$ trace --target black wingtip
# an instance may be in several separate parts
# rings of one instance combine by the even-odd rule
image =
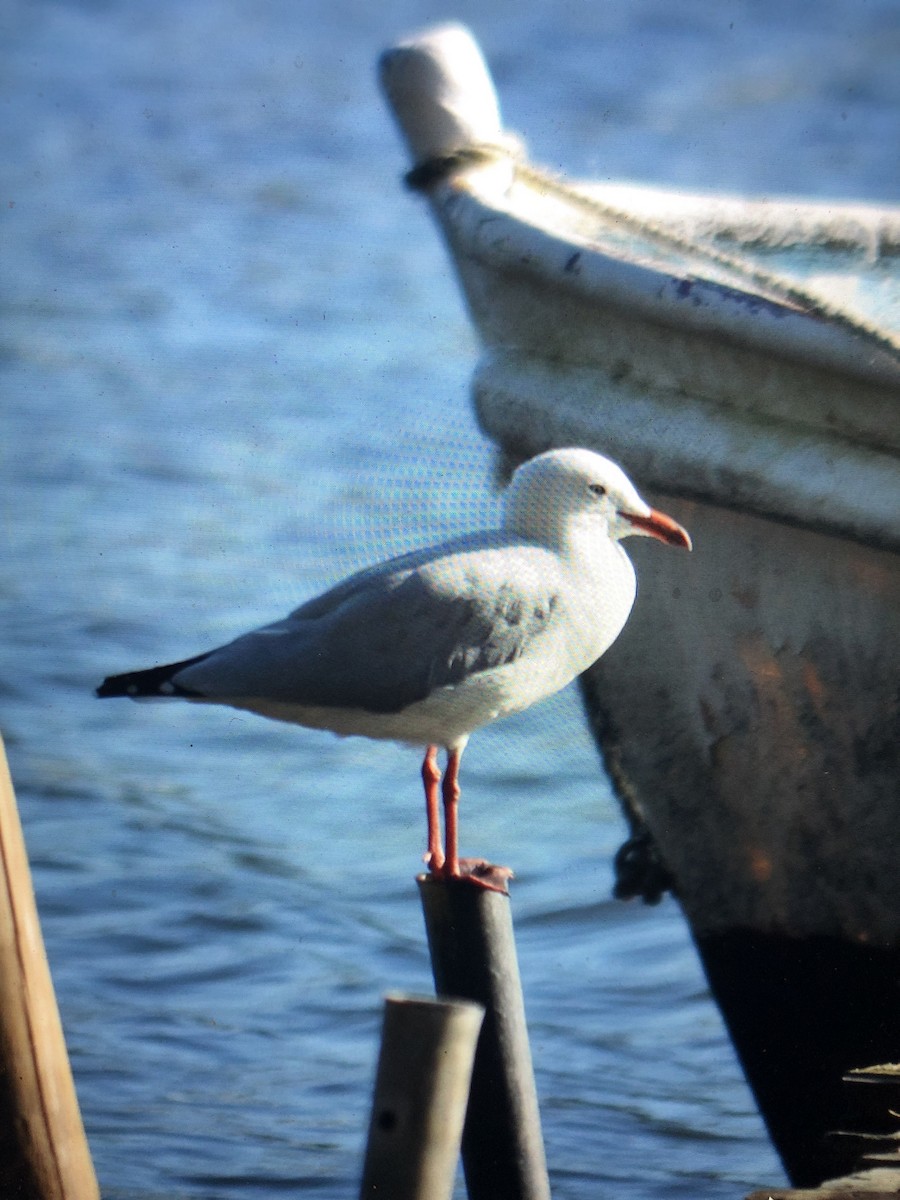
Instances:
[[[127,689],[122,685],[127,676],[112,676],[108,677],[96,688],[94,693],[96,697],[101,698],[120,696],[128,694]]]
[[[97,698],[123,697],[137,699],[145,697],[170,697],[197,698],[201,694],[173,683],[173,677],[186,668],[207,658],[209,654],[202,654],[192,658],[152,668],[107,677],[94,692]]]

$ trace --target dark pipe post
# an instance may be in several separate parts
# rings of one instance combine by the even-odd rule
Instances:
[[[419,885],[437,995],[474,1001],[487,1010],[476,1053],[462,1145],[462,1154],[469,1200],[549,1200],[550,1192],[513,930],[509,896],[467,883],[420,876]]]

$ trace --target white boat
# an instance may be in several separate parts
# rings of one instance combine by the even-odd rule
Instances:
[[[691,195],[642,187],[569,183],[531,166],[502,128],[496,96],[478,46],[461,26],[444,26],[393,47],[381,59],[381,80],[412,155],[409,183],[423,191],[448,245],[483,350],[473,379],[477,416],[510,465],[551,446],[586,445],[616,458],[652,500],[692,531],[694,555],[666,555],[636,546],[641,594],[620,641],[582,681],[588,716],[634,834],[620,856],[620,891],[652,898],[670,884],[690,924],[711,984],[773,1139],[795,1184],[817,1183],[856,1165],[859,1141],[827,1136],[838,1126],[874,1120],[847,1106],[841,1077],[849,1069],[900,1058],[900,638],[900,209]]]

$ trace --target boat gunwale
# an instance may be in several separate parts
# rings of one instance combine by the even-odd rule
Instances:
[[[900,391],[900,350],[887,338],[840,312],[803,308],[786,293],[783,298],[705,277],[701,272],[678,274],[633,258],[611,255],[575,231],[561,235],[521,211],[521,200],[512,201],[515,188],[502,193],[492,181],[491,169],[477,168],[442,182],[429,194],[440,223],[452,233],[455,254],[464,245],[471,256],[490,270],[513,266],[546,278],[598,303],[619,307],[662,325],[713,335],[805,365],[834,370],[870,384]],[[575,207],[583,200],[575,189],[569,196]]]

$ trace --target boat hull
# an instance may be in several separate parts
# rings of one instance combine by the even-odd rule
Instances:
[[[897,877],[900,653],[895,620],[900,607],[900,556],[845,540],[670,495],[655,494],[653,500],[690,529],[695,547],[691,557],[661,554],[656,545],[628,542],[639,575],[639,594],[631,619],[615,646],[583,679],[584,694],[597,713],[592,723],[621,791],[630,793],[678,882],[678,894],[694,929],[701,934],[742,927],[836,936],[861,944],[900,945],[900,890]]]
[[[772,1138],[794,1183],[803,1187],[849,1172],[858,1165],[859,1142],[834,1136],[837,1131],[888,1132],[896,1123],[859,1105],[867,1096],[841,1082],[848,1069],[896,1059],[900,1033],[900,915],[898,779],[900,775],[900,662],[895,616],[900,609],[900,557],[855,543],[673,496],[657,495],[652,499],[690,528],[696,549],[690,559],[633,543],[640,588],[633,616],[616,645],[581,681],[590,722],[633,828],[646,830],[688,921],[711,986]]]

